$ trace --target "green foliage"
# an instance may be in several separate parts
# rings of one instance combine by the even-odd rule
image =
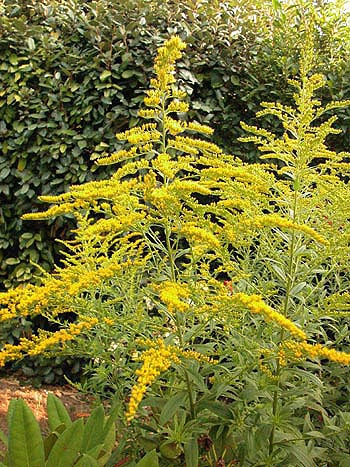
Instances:
[[[118,446],[110,462],[127,455],[134,466],[140,451],[163,466],[234,464],[252,466],[299,465],[310,467],[325,463],[340,467],[349,454],[348,397],[342,366],[350,364],[349,341],[345,325],[350,301],[348,276],[350,191],[345,178],[349,173],[348,153],[334,151],[325,144],[329,136],[340,134],[328,112],[349,105],[349,101],[331,102],[323,106],[316,96],[325,81],[321,75],[313,72],[313,30],[305,30],[305,50],[300,61],[300,77],[289,82],[294,88],[293,105],[264,102],[257,118],[278,118],[282,128],[278,133],[256,126],[241,124],[250,135],[241,140],[258,145],[265,163],[247,164],[228,155],[205,138],[213,132],[210,127],[185,118],[189,109],[185,93],[175,86],[175,63],[186,45],[177,37],[172,37],[159,49],[155,62],[155,74],[138,115],[149,122],[116,135],[126,145],[110,155],[102,154],[97,159],[98,165],[115,164],[116,169],[111,178],[72,186],[67,193],[54,196],[42,195],[40,200],[52,204],[46,211],[24,215],[27,220],[45,219],[62,214],[73,214],[78,221],[73,240],[65,243],[67,250],[63,266],[44,276],[41,285],[16,288],[0,295],[2,321],[33,317],[41,313],[60,328],[51,332],[41,331],[30,339],[22,338],[17,345],[5,345],[0,353],[0,364],[28,355],[53,354],[92,357],[84,389],[102,393],[109,388],[126,416],[118,420]],[[98,433],[83,437],[78,422],[66,428],[75,433],[76,443],[65,454],[73,458],[83,441],[95,444]],[[52,404],[54,426],[66,416]],[[78,317],[73,324],[64,319],[68,311]],[[93,413],[91,424],[98,428],[98,413]],[[338,395],[333,393],[334,381],[341,385]],[[192,136],[194,132],[204,135],[202,139]],[[65,446],[68,436],[57,446]]]
[[[72,422],[68,413],[60,400],[53,395],[49,393],[47,404],[48,420],[51,432],[45,437],[42,436],[39,425],[32,412],[22,399],[13,399],[10,404],[8,412],[8,438],[2,432],[2,439],[7,443],[7,451],[1,465],[15,467],[62,467],[79,466],[100,467],[106,466],[115,443],[114,413],[107,418],[101,405],[96,407],[86,421],[79,419]]]
[[[349,73],[347,57],[349,52],[348,14],[341,14],[341,3],[323,2],[311,7],[309,2],[288,3],[234,0],[223,2],[188,0],[180,2],[154,0],[121,2],[106,0],[97,2],[55,1],[14,2],[5,0],[1,6],[0,31],[0,49],[2,57],[0,68],[0,271],[1,283],[5,288],[38,280],[43,270],[50,271],[61,247],[54,239],[67,239],[75,221],[68,216],[64,220],[57,218],[46,223],[24,223],[20,220],[22,213],[41,208],[36,197],[54,190],[58,193],[66,191],[69,185],[105,177],[109,170],[100,168],[98,172],[91,160],[120,148],[114,137],[114,133],[138,123],[137,110],[151,73],[153,52],[169,33],[179,33],[190,45],[186,57],[181,62],[179,72],[182,88],[192,96],[191,118],[215,126],[214,141],[226,150],[246,160],[255,161],[258,153],[253,145],[243,145],[236,140],[243,133],[238,121],[255,124],[255,114],[261,101],[274,96],[279,101],[290,102],[293,91],[287,79],[298,70],[298,54],[304,42],[303,24],[313,18],[317,25],[315,30],[318,66],[328,79],[323,92],[324,100],[349,97]],[[27,362],[25,370],[36,374],[38,381],[60,381],[60,369],[55,363],[34,358]],[[349,115],[348,109],[337,109],[344,137],[331,140],[331,145],[340,151],[349,146],[350,140],[347,130]],[[38,328],[37,323],[19,321],[9,334],[2,333],[4,340],[10,343]],[[277,129],[276,121],[266,114],[264,126]],[[73,377],[77,369],[71,364]]]

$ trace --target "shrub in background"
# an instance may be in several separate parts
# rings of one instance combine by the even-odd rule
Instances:
[[[334,379],[342,378],[342,371],[332,364],[350,364],[350,354],[345,352],[348,342],[340,343],[343,310],[348,308],[348,202],[350,194],[343,176],[349,173],[348,154],[333,151],[326,147],[326,137],[340,133],[333,126],[336,117],[327,117],[329,111],[349,105],[349,101],[332,102],[323,107],[314,94],[325,83],[321,75],[313,73],[312,31],[306,31],[306,48],[300,65],[300,79],[289,83],[296,89],[293,106],[265,102],[259,116],[272,115],[282,122],[283,134],[279,136],[265,129],[242,124],[251,135],[244,140],[258,144],[267,162],[248,165],[225,154],[217,145],[192,134],[212,135],[211,127],[181,118],[189,109],[185,93],[175,86],[174,67],[185,44],[175,36],[157,51],[154,77],[138,116],[148,122],[117,134],[118,140],[128,141],[123,148],[110,155],[100,155],[97,164],[116,164],[115,172],[109,179],[72,186],[68,192],[55,196],[42,195],[41,200],[53,204],[47,211],[24,216],[34,221],[72,212],[79,223],[72,240],[65,243],[69,251],[62,267],[44,277],[42,286],[29,285],[0,294],[2,321],[44,313],[49,320],[61,326],[55,333],[42,330],[30,339],[22,338],[18,345],[5,345],[0,354],[1,363],[50,351],[95,357],[96,372],[102,381],[101,365],[106,371],[105,385],[111,385],[118,403],[126,406],[125,420],[131,424],[121,445],[127,453],[160,451],[162,465],[215,465],[222,463],[269,466],[278,464],[312,466],[330,462],[340,466],[348,459],[349,429],[341,424],[347,419],[347,404],[340,410],[329,397]],[[70,324],[64,318],[66,312],[75,313],[78,321]],[[87,379],[87,384],[93,391],[95,381]]]

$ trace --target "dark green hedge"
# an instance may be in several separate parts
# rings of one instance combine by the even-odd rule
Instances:
[[[347,60],[349,31],[345,23],[346,17],[321,1],[318,8],[281,6],[278,1],[241,1],[185,0],[181,1],[141,0],[118,1],[106,0],[80,2],[75,0],[23,0],[16,2],[5,0],[0,21],[0,132],[1,142],[0,165],[0,274],[4,287],[31,280],[38,271],[34,263],[49,271],[58,247],[53,238],[65,238],[71,226],[70,219],[31,223],[19,220],[22,213],[39,209],[37,195],[63,192],[71,185],[106,175],[105,169],[96,169],[91,160],[96,152],[112,152],[119,146],[113,134],[137,122],[137,110],[150,77],[156,48],[171,34],[180,34],[188,44],[186,59],[181,62],[179,73],[182,85],[191,95],[192,117],[210,124],[216,128],[215,140],[228,151],[249,160],[256,159],[255,148],[236,142],[241,133],[239,120],[254,124],[254,116],[262,100],[288,100],[293,92],[286,79],[298,71],[297,58],[303,39],[303,17],[313,14],[319,26],[316,30],[319,68],[327,75],[329,85],[324,95],[325,99],[350,97],[349,65]],[[340,124],[345,129],[349,119],[349,110],[339,110]],[[350,141],[348,135],[337,139],[338,150],[346,147]]]

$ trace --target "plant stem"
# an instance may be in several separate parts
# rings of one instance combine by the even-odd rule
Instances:
[[[290,293],[294,284],[295,274],[295,261],[294,261],[296,237],[295,231],[293,229],[290,243],[288,260],[287,271],[287,276],[285,298],[283,308],[283,314],[287,317],[290,301]],[[276,427],[275,420],[277,414],[278,404],[278,398],[280,386],[280,381],[281,367],[279,359],[277,357],[277,363],[275,375],[277,379],[277,386],[273,394],[272,416],[273,416],[272,426],[269,438],[269,455],[271,456],[273,452],[275,432]],[[292,218],[294,223],[296,219],[296,212],[298,204],[298,191],[294,190]],[[281,329],[279,342],[282,342],[284,338],[284,329]]]
[[[170,266],[170,270],[171,280],[175,282],[176,280],[176,272],[174,256],[173,251],[171,246],[170,237],[171,232],[168,224],[165,229],[166,245]],[[185,378],[189,400],[191,419],[195,419],[195,406],[192,392],[191,383],[187,372],[185,369]],[[182,316],[177,312],[174,317],[176,327],[176,331],[179,341],[181,348],[185,348],[185,343],[182,330],[181,324],[181,320]]]

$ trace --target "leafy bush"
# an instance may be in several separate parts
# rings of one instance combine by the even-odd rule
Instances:
[[[64,222],[58,219],[49,223],[24,223],[19,219],[23,213],[33,209],[39,193],[65,192],[69,185],[89,181],[93,175],[104,178],[109,170],[96,172],[90,158],[120,148],[113,135],[138,122],[137,110],[142,98],[140,91],[146,88],[151,75],[153,51],[169,33],[179,33],[190,45],[186,56],[179,65],[181,88],[191,94],[192,106],[190,117],[217,128],[214,141],[227,151],[247,160],[257,160],[255,147],[237,143],[237,137],[243,134],[238,124],[241,119],[253,124],[260,101],[272,96],[281,101],[290,101],[293,91],[286,80],[298,70],[297,57],[303,42],[302,18],[316,19],[319,68],[327,77],[324,100],[349,97],[348,74],[349,35],[346,16],[329,2],[320,2],[317,7],[305,1],[290,5],[277,2],[233,1],[220,2],[187,0],[183,2],[152,0],[123,2],[107,0],[96,2],[22,0],[15,4],[11,1],[3,1],[0,22],[0,48],[3,59],[0,68],[0,130],[1,140],[0,171],[1,221],[0,244],[0,272],[5,287],[33,280],[41,271],[32,263],[39,263],[41,268],[51,271],[58,248],[53,239],[67,239],[67,232],[74,224],[68,219]],[[348,146],[349,136],[334,141],[338,150]],[[339,110],[344,131],[348,123],[349,111]],[[266,116],[268,128],[276,128],[274,120]]]
[[[218,146],[204,138],[213,133],[209,126],[184,118],[189,109],[185,92],[175,86],[175,63],[186,45],[176,36],[159,48],[155,64],[155,74],[138,115],[148,122],[117,134],[118,141],[126,140],[125,147],[97,159],[98,165],[117,164],[111,178],[72,186],[68,192],[55,196],[43,195],[40,200],[53,205],[46,211],[23,216],[32,221],[69,213],[78,220],[73,240],[64,243],[67,249],[65,263],[52,274],[45,274],[42,284],[16,288],[0,295],[2,321],[42,314],[61,327],[55,332],[41,331],[30,339],[21,338],[18,345],[5,345],[0,353],[0,363],[52,352],[92,358],[85,389],[103,391],[109,387],[120,404],[125,405],[125,424],[120,445],[132,460],[140,450],[161,455],[161,465],[213,466],[222,463],[262,466],[285,465],[310,467],[326,463],[341,467],[349,457],[348,393],[345,386],[334,396],[334,380],[344,385],[343,365],[350,365],[347,333],[342,330],[349,306],[348,253],[350,190],[344,180],[349,173],[348,154],[334,152],[326,146],[327,136],[340,134],[328,112],[350,105],[350,101],[332,102],[322,107],[315,94],[325,84],[322,75],[313,73],[312,31],[307,29],[299,79],[289,82],[296,89],[293,106],[265,102],[257,117],[274,116],[282,122],[282,135],[244,123],[243,128],[252,135],[242,139],[258,145],[265,163],[247,164],[224,153]],[[78,316],[75,324],[63,319],[68,311]],[[202,139],[191,135],[201,133]]]

